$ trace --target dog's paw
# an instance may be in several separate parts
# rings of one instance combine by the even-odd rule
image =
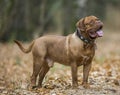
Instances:
[[[89,89],[90,87],[89,83],[83,82],[82,84],[85,89]]]
[[[72,85],[73,90],[74,89],[78,88],[78,84],[76,83]]]
[[[36,89],[38,87],[34,84],[30,84],[29,87],[29,89]]]
[[[30,85],[26,88],[29,90],[34,90],[38,87],[36,86],[32,86]]]

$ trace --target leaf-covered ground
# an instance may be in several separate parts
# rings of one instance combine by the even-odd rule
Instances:
[[[97,41],[97,48],[95,58],[94,57],[92,68],[89,77],[89,82],[92,88],[88,89],[84,89],[81,85],[82,79],[82,67],[83,66],[79,67],[78,75],[79,87],[75,89],[74,90],[71,86],[71,74],[70,67],[64,66],[56,63],[53,68],[49,71],[44,80],[43,84],[43,88],[33,90],[29,89],[30,77],[32,73],[32,57],[31,53],[29,54],[25,54],[21,52],[17,46],[18,45],[12,44],[0,44],[0,91],[1,95],[120,95],[120,36],[119,38],[120,33],[116,32],[117,33],[105,33],[105,36]],[[25,44],[26,47],[29,44]]]

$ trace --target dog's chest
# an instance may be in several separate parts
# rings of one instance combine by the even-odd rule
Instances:
[[[79,66],[80,65],[85,64],[90,60],[93,58],[95,51],[94,46],[89,46],[86,48],[85,49],[83,45],[78,45],[74,46],[76,45],[72,46],[71,56],[72,54],[71,58],[77,62]]]
[[[77,35],[73,34],[71,39],[73,40],[71,40],[69,46],[70,44],[69,49],[69,51],[73,57],[77,58],[78,57],[79,58],[83,56],[86,57],[84,56],[88,57],[92,55],[92,53],[93,55],[95,51],[95,47],[94,43],[92,44],[87,44],[82,41],[77,37],[75,36]]]
[[[95,51],[94,46],[89,46],[86,48],[82,45],[73,45],[70,52],[71,52],[73,56],[77,57],[81,57],[83,56],[86,57],[84,56],[88,57],[94,54]]]
[[[94,54],[94,52],[92,51],[87,52],[89,51],[86,52],[85,50],[84,52],[77,56],[76,57],[75,61],[77,62],[78,66],[89,63],[89,61],[93,58]]]

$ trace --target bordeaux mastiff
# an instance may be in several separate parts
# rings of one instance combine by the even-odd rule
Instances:
[[[96,38],[104,36],[103,35],[103,30],[102,32],[103,24],[97,17],[93,16],[89,16],[79,20],[76,25],[77,29],[76,30],[73,34],[69,34],[68,36],[57,36],[53,35],[43,36],[34,40],[26,50],[21,43],[22,42],[16,41],[15,42],[24,53],[28,53],[31,51],[32,51],[33,57],[33,73],[31,77],[31,84],[33,88],[36,87],[36,80],[39,73],[39,79],[37,87],[41,87],[42,86],[42,82],[46,74],[53,65],[55,61],[59,63],[67,66],[71,66],[72,81],[72,85],[73,87],[77,87],[78,85],[78,81],[77,76],[78,66],[84,65],[83,66],[83,83],[82,83],[85,88],[89,87],[88,80],[89,70],[90,72],[91,67],[91,63],[95,53],[95,49],[96,45],[95,42]]]

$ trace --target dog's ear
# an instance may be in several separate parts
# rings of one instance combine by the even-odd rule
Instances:
[[[84,22],[85,18],[80,19],[76,24],[76,26],[78,29],[79,27],[81,31],[85,31],[85,27]]]

